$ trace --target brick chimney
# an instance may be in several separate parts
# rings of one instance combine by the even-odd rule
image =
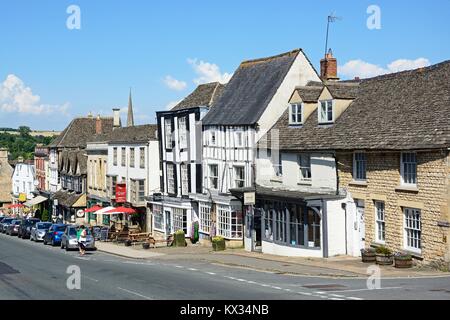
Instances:
[[[324,59],[321,59],[320,64],[321,70],[320,74],[321,78],[323,81],[332,80],[340,80],[337,76],[337,61],[333,56],[331,48],[326,55]]]
[[[98,115],[96,119],[96,134],[101,134],[102,132],[102,121],[100,117],[100,115]]]

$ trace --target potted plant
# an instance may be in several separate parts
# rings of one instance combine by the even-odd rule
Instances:
[[[376,250],[373,248],[367,248],[365,249],[361,249],[361,252],[362,262],[367,263],[375,263],[376,261]]]
[[[392,251],[388,248],[384,246],[381,246],[376,248],[376,263],[380,265],[392,265],[393,263],[393,256]]]
[[[397,268],[411,268],[413,264],[412,263],[412,255],[405,253],[400,252],[396,252],[394,255],[394,266]]]
[[[212,243],[213,251],[221,251],[225,250],[225,239],[221,236],[216,236],[212,238]]]
[[[186,245],[185,234],[183,230],[179,230],[174,233],[174,246],[179,247],[185,247]]]

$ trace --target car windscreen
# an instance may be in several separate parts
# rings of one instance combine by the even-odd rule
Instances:
[[[54,229],[54,231],[63,232],[65,231],[66,226],[56,226]]]
[[[68,230],[68,234],[72,236],[76,236],[77,234],[77,232],[75,228],[69,228]]]
[[[15,220],[13,224],[16,225],[20,225],[21,221],[19,220]]]
[[[37,225],[37,229],[49,229],[51,225],[51,223],[38,223]]]
[[[4,219],[3,223],[10,223],[14,220],[13,219],[7,218],[8,219]]]

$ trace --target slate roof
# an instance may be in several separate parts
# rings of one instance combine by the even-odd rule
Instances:
[[[204,106],[205,107],[209,107],[213,105],[216,100],[220,97],[223,92],[225,85],[218,82],[211,82],[213,83],[202,84],[197,87],[193,92],[180,102],[170,111],[174,111],[193,108]]]
[[[319,86],[315,85],[313,86],[302,86],[296,87],[295,91],[299,94],[303,102],[317,102],[320,95],[323,89],[323,86]]]
[[[129,127],[117,128],[110,133],[106,142],[113,143],[128,143],[137,142],[158,141],[157,130],[157,124],[147,124],[145,125],[133,126]]]
[[[84,150],[65,150],[61,152],[59,170],[61,174],[68,174],[68,167],[72,175],[87,175],[87,156]],[[78,164],[79,166],[79,172],[76,172]]]
[[[60,135],[55,138],[49,145],[50,147],[73,148],[85,148],[88,141],[95,135],[96,131],[96,118],[86,117],[76,118],[71,121],[71,122]],[[113,117],[102,117],[102,132],[105,133],[111,132],[113,129]]]
[[[404,150],[444,148],[450,148],[450,60],[429,67],[385,75],[360,81],[358,96],[336,121],[333,125],[319,126],[317,119],[317,112],[312,113],[303,126],[288,126],[288,109],[272,128],[279,130],[280,149],[285,151],[318,150]],[[270,141],[270,133],[267,140]]]
[[[242,62],[225,88],[223,93],[214,106],[202,120],[203,125],[251,125],[256,124],[259,119],[277,91],[281,84],[301,50],[297,49],[277,56]]]
[[[245,192],[255,192],[257,197],[261,196],[271,198],[281,198],[294,199],[298,201],[302,201],[318,199],[339,199],[344,197],[333,193],[319,193],[303,192],[296,190],[290,190],[286,188],[272,187],[263,186],[256,184],[255,187],[250,187],[238,188],[230,189],[230,192],[234,195],[242,196]]]

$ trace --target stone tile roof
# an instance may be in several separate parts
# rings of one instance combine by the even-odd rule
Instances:
[[[257,122],[274,96],[301,50],[297,49],[277,56],[242,62],[225,88],[223,93],[214,106],[202,120],[203,125],[253,125]]]
[[[450,60],[429,67],[385,75],[360,81],[357,97],[336,121],[333,125],[319,126],[316,111],[308,118],[303,126],[289,126],[288,117],[287,110],[272,128],[279,130],[279,139],[280,149],[288,151],[315,150],[352,150],[356,149],[377,150],[402,150],[444,148],[450,148]],[[270,133],[267,138],[270,144]]]
[[[307,86],[300,86],[295,89],[295,90],[300,96],[303,102],[317,102],[320,95],[323,89],[323,86],[309,85]]]
[[[109,135],[109,139],[105,142],[112,143],[126,143],[139,142],[158,141],[157,128],[157,124],[148,124],[144,125],[134,126],[129,127],[117,128],[112,131]]]
[[[61,205],[67,207],[72,207],[82,195],[83,194],[78,194],[74,192],[68,192],[63,190],[59,190],[61,191],[58,191],[53,195],[53,199],[57,199],[58,201],[58,205]]]
[[[205,107],[209,107],[213,105],[216,100],[220,97],[223,92],[225,85],[218,82],[211,82],[213,83],[202,84],[197,87],[194,91],[179,103],[175,107],[170,110],[175,111],[185,109],[187,109],[204,106]]]
[[[49,145],[50,147],[71,148],[85,148],[87,143],[96,133],[96,118],[90,117],[83,117],[81,118],[74,118],[71,122],[60,135],[55,138]],[[102,132],[105,133],[111,132],[113,129],[113,117],[102,117]]]

